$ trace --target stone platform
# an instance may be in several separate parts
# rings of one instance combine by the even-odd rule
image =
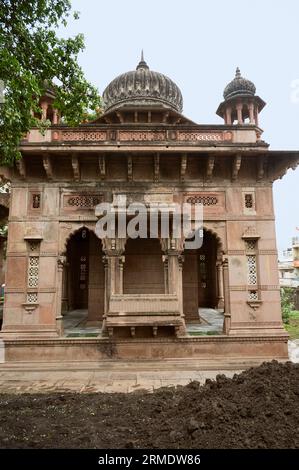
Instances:
[[[16,393],[31,392],[64,392],[68,391],[85,392],[130,392],[144,389],[150,391],[158,387],[184,385],[194,380],[204,383],[207,378],[214,379],[217,374],[224,374],[230,377],[250,367],[258,366],[263,362],[273,360],[273,351],[276,351],[275,359],[282,361],[289,359],[284,338],[275,337],[261,338],[232,338],[224,336],[210,337],[187,337],[174,340],[120,340],[114,342],[101,338],[30,339],[7,339],[0,344],[0,392]]]
[[[66,362],[62,364],[56,362],[46,363],[28,363],[0,364],[0,393],[25,393],[68,392],[72,391],[89,393],[96,392],[131,392],[141,390],[153,391],[155,388],[183,385],[195,380],[204,383],[207,378],[214,379],[217,374],[224,374],[230,377],[251,366],[259,365],[260,361],[253,360],[245,362],[231,360],[225,364],[214,361],[202,361],[191,359],[187,360],[139,361],[128,362],[124,361],[86,362],[87,363]]]

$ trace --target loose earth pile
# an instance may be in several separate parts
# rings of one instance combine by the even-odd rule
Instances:
[[[216,381],[207,380],[205,385],[201,386],[195,381],[184,387],[158,389],[155,393],[137,392],[130,394],[107,394],[103,393],[83,394],[76,393],[52,394],[24,394],[20,395],[0,394],[0,448],[185,448],[299,448],[299,364],[286,363],[281,364],[274,361],[248,370],[230,379],[222,375],[217,376]]]

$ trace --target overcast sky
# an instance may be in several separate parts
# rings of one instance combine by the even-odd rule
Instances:
[[[242,75],[256,83],[257,93],[267,104],[260,117],[260,125],[264,130],[263,139],[267,141],[272,149],[299,149],[299,3],[294,0],[211,0],[207,1],[195,0],[72,0],[73,8],[80,12],[80,20],[70,22],[63,35],[73,35],[81,31],[85,37],[86,48],[79,58],[88,79],[102,92],[108,83],[119,74],[135,68],[140,58],[140,50],[144,48],[145,58],[151,69],[164,73],[174,80],[182,91],[184,102],[184,114],[196,122],[216,124],[223,121],[214,113],[222,99],[222,93],[225,86],[234,76],[236,66],[240,67]],[[295,228],[299,223],[299,167],[296,171],[289,170],[286,176],[274,184],[274,195],[278,249],[284,249],[290,245],[292,236],[299,235]]]

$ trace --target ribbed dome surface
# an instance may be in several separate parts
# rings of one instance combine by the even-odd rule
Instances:
[[[256,91],[256,87],[255,87],[254,83],[247,79],[242,77],[239,68],[237,68],[235,77],[225,88],[223,94],[225,100],[240,95],[245,95],[254,96]]]
[[[143,53],[141,59],[136,69],[118,76],[107,86],[103,93],[104,112],[113,110],[123,105],[140,106],[157,106],[157,104],[163,105],[178,112],[182,112],[183,105],[183,101],[181,92],[177,85],[168,77],[160,73],[150,70],[143,58]]]

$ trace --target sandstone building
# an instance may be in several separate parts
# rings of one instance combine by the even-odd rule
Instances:
[[[0,169],[12,186],[10,205],[4,314],[1,337],[4,342],[6,360],[81,360],[118,358],[123,359],[197,357],[226,359],[253,358],[287,358],[287,335],[282,326],[272,192],[273,181],[282,177],[289,167],[295,168],[299,159],[299,152],[271,150],[263,139],[258,117],[266,103],[256,94],[255,84],[241,76],[240,70],[224,90],[224,99],[216,111],[224,123],[215,125],[196,124],[182,114],[183,102],[180,90],[171,79],[150,69],[142,57],[136,69],[114,79],[103,92],[104,112],[96,121],[73,128],[66,126],[53,106],[53,97],[50,91],[42,99],[42,119],[50,119],[51,125],[43,136],[33,128],[21,144],[22,159],[14,167]],[[196,250],[186,249],[184,238],[98,238],[94,230],[100,214],[96,208],[103,200],[114,205],[125,195],[128,203],[135,201],[149,205],[156,202],[202,204],[204,209],[203,246]],[[223,318],[222,331],[217,334],[190,334],[189,326],[202,324],[201,309],[211,309]],[[84,326],[98,328],[98,336],[66,335],[64,322],[73,311],[84,312]]]

